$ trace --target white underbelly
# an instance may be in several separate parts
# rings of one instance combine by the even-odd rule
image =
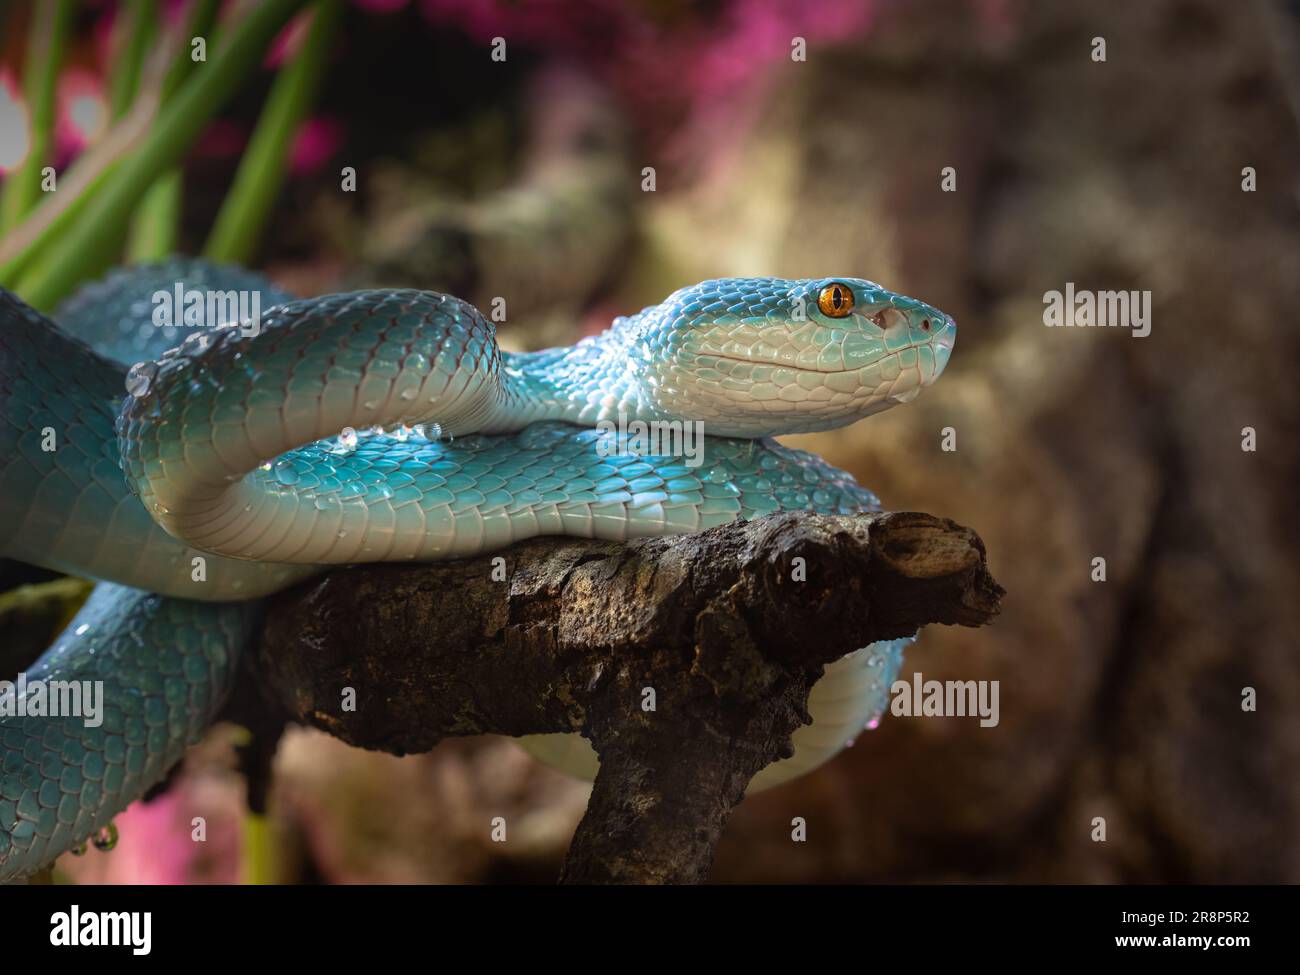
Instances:
[[[864,728],[873,727],[887,707],[890,688],[900,668],[903,649],[912,640],[897,640],[872,644],[831,663],[809,694],[809,709],[813,722],[801,727],[793,733],[794,755],[762,769],[751,782],[747,792],[752,793],[778,785],[811,771],[826,762],[854,740]],[[532,756],[556,768],[581,778],[594,779],[599,766],[598,757],[589,742],[580,735],[571,733],[525,736],[516,740]]]

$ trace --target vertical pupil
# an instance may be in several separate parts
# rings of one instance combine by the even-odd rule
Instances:
[[[838,309],[843,305],[843,298],[841,290],[838,286],[832,289],[832,302],[835,308]]]

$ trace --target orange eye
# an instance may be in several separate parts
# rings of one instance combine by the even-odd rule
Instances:
[[[848,286],[840,283],[834,283],[822,288],[818,298],[818,306],[821,312],[828,317],[835,318],[842,318],[847,316],[852,310],[854,303],[853,292]]]

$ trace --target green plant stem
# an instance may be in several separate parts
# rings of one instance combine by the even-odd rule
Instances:
[[[118,9],[115,25],[114,55],[108,83],[110,118],[114,121],[120,120],[131,108],[139,92],[144,63],[157,34],[158,7],[157,0],[123,0]],[[119,243],[115,243],[111,249],[106,248],[94,266],[87,268],[86,276],[94,276],[120,258]]]
[[[55,118],[57,81],[62,62],[73,9],[72,0],[53,0],[49,3],[37,5],[32,16],[31,32],[24,72],[24,97],[30,116],[28,154],[23,164],[6,179],[0,199],[0,229],[12,227],[34,206],[40,192],[41,172],[48,157]]]
[[[133,216],[127,246],[126,257],[127,263],[141,263],[164,259],[178,248],[182,199],[182,171],[179,167],[169,170],[156,179]]]
[[[240,883],[247,885],[270,885],[276,883],[275,850],[267,815],[250,812],[245,813],[242,823],[240,861]]]
[[[302,4],[302,0],[266,0],[253,6],[248,16],[230,30],[230,36],[206,66],[188,79],[161,113],[136,153],[122,160],[89,201],[71,231],[61,238],[47,260],[20,281],[17,290],[34,306],[47,309],[68,293],[100,261],[113,242],[123,234],[133,210],[154,180],[177,163],[216,111],[256,67],[262,53],[289,18]]]
[[[282,68],[275,82],[204,249],[204,255],[212,260],[245,263],[252,258],[285,176],[292,140],[310,108],[323,73],[333,37],[342,16],[342,0],[318,0],[312,13],[310,27],[301,48],[291,63]]]
[[[60,239],[71,227],[84,210],[87,203],[107,181],[118,163],[114,162],[108,166],[91,181],[70,205],[56,217],[21,251],[0,268],[0,285],[16,290],[16,283],[34,264],[37,258],[48,250],[54,241]]]
[[[190,18],[183,31],[180,45],[164,79],[162,87],[162,98],[165,103],[176,93],[199,64],[193,60],[191,45],[193,39],[201,36],[206,38],[209,46],[213,46],[211,35],[216,24],[221,0],[195,0],[191,11]]]
[[[143,64],[156,32],[158,14],[156,0],[128,0],[119,10],[118,17],[126,15],[119,27],[125,33],[125,41],[117,50],[109,85],[110,117],[115,120],[126,114],[137,94]]]
[[[176,251],[179,245],[182,211],[183,175],[178,167],[160,176],[148,190],[133,219],[127,246],[128,263],[139,263],[161,259]],[[196,63],[192,57],[191,42],[193,38],[208,35],[215,24],[220,0],[198,0],[193,5],[181,38],[179,48],[163,82],[161,95],[162,103],[167,104],[191,73]]]

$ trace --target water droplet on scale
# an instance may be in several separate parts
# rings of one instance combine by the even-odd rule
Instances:
[[[81,843],[71,848],[69,852],[73,855],[79,857],[85,855],[88,849],[88,844],[84,839]]]
[[[180,351],[183,355],[191,357],[199,354],[206,350],[211,344],[211,336],[203,332],[197,332],[188,336],[180,346]]]
[[[129,394],[137,398],[142,397],[148,393],[151,383],[157,372],[157,364],[149,359],[135,364],[128,371],[125,381],[125,386]]]
[[[393,431],[393,436],[396,440],[404,442],[409,439],[412,431],[410,427],[403,423],[398,425]]]
[[[355,449],[358,442],[358,436],[356,431],[350,427],[344,427],[336,439],[336,445],[332,452],[337,453],[345,453]]]
[[[92,839],[93,844],[98,850],[106,852],[112,850],[117,844],[119,835],[116,825],[110,822],[107,826],[103,827]]]

